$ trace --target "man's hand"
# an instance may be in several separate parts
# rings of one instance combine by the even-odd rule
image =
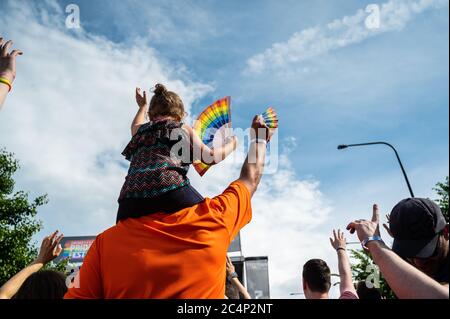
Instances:
[[[141,90],[140,88],[136,88],[136,101],[140,109],[141,108],[146,108],[149,106],[149,102],[148,100],[146,91],[143,91],[143,94],[141,94]]]
[[[59,244],[64,235],[57,236],[59,231],[55,231],[52,235],[45,237],[42,242],[39,254],[36,260],[37,263],[41,263],[45,265],[46,264],[54,259],[59,256],[62,251],[62,246]]]
[[[358,237],[361,242],[370,237],[376,236],[380,236],[379,227],[379,212],[377,204],[373,204],[373,215],[371,221],[365,220],[356,220],[348,224],[347,228],[352,234],[356,231]]]
[[[335,250],[338,250],[340,248],[346,249],[346,240],[344,236],[344,233],[339,230],[338,230],[337,234],[335,230],[333,230],[333,233],[334,239],[330,237],[330,242],[332,246]]]
[[[269,142],[276,129],[274,129],[268,128],[263,119],[261,115],[256,115],[258,116],[255,116],[252,122],[250,135],[251,133],[251,139],[253,139],[257,138],[267,140],[265,141]]]
[[[12,83],[16,76],[16,56],[24,54],[18,50],[14,50],[9,52],[13,44],[11,40],[4,43],[3,38],[0,37],[0,77],[6,78],[8,80]]]

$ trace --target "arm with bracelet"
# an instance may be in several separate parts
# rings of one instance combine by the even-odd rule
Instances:
[[[12,89],[16,74],[16,65],[15,61],[17,56],[22,54],[22,52],[18,50],[14,50],[9,53],[10,49],[12,45],[12,41],[3,42],[3,38],[0,37],[0,109],[2,107],[7,95]]]
[[[346,240],[344,236],[344,233],[339,230],[337,232],[333,230],[333,238],[330,237],[330,242],[332,246],[336,251],[338,256],[338,262],[340,281],[340,291],[341,297],[346,294],[350,294],[354,297],[358,296],[355,288],[353,284],[351,268],[349,258],[346,249]]]
[[[266,153],[266,144],[268,143],[275,132],[276,128],[269,128],[265,123],[261,115],[254,117],[250,132],[250,145],[247,157],[242,168],[239,180],[244,183],[249,190],[252,196],[255,193],[261,179],[263,173]]]
[[[244,299],[251,299],[251,297],[247,290],[241,283],[239,280],[238,275],[235,271],[235,268],[229,256],[227,256],[226,267],[227,275],[228,279],[231,283],[233,285],[238,289],[239,293],[243,295]]]

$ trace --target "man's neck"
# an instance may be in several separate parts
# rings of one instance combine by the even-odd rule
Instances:
[[[311,292],[309,298],[310,299],[329,299],[329,294],[327,293],[315,292]]]

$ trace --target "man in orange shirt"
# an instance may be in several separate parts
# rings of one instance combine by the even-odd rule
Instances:
[[[268,128],[261,117],[257,115],[252,122],[251,139],[249,153],[243,165],[239,179],[232,183],[222,194],[211,199],[207,198],[201,203],[172,214],[157,213],[139,218],[129,218],[120,222],[98,236],[89,251],[72,288],[68,290],[65,298],[95,299],[106,298],[159,298],[198,299],[208,298],[223,299],[225,292],[225,263],[228,246],[240,229],[250,222],[252,215],[250,199],[256,190],[262,176],[266,151],[266,145],[275,131]]]

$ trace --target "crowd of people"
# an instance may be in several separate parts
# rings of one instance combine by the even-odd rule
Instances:
[[[221,147],[209,149],[183,121],[185,115],[183,102],[177,94],[158,83],[149,102],[146,92],[136,89],[137,113],[131,125],[131,140],[122,153],[131,164],[118,200],[119,206],[115,225],[97,236],[90,249],[75,280],[67,280],[63,274],[41,268],[61,253],[60,241],[62,237],[57,231],[44,239],[37,259],[13,277],[0,288],[0,298],[106,299],[121,298],[161,298],[196,299],[251,298],[241,283],[227,254],[228,246],[241,229],[252,220],[251,198],[256,192],[264,171],[266,148],[276,130],[266,126],[261,116],[255,116],[251,123],[249,150],[238,179],[231,183],[222,193],[212,198],[204,198],[191,185],[186,175],[190,164],[196,160],[212,166],[221,161],[235,149],[237,140],[232,136]],[[448,277],[449,226],[438,206],[429,199],[409,198],[401,201],[393,208],[389,217],[388,232],[394,239],[392,249],[384,243],[380,235],[378,205],[373,205],[371,218],[351,221],[346,228],[351,234],[356,233],[362,246],[371,256],[397,298],[449,298]],[[330,242],[337,255],[340,280],[340,299],[381,298],[380,294],[366,286],[364,282],[354,283],[343,230],[334,230]],[[301,274],[304,294],[307,299],[328,299],[331,286],[331,272],[324,260],[312,259],[305,263]],[[18,50],[11,51],[12,42],[0,40],[0,108],[13,87],[16,74],[16,58],[23,53]],[[189,155],[172,152],[176,143],[186,143]]]

